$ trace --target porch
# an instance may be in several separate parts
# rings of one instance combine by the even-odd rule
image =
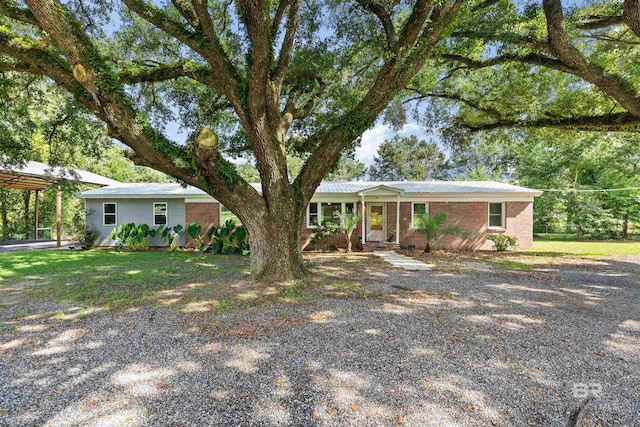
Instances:
[[[399,247],[400,243],[401,194],[404,193],[404,190],[383,185],[380,185],[358,192],[360,198],[361,216],[361,229],[362,231],[361,242],[364,251],[379,250],[392,250]]]

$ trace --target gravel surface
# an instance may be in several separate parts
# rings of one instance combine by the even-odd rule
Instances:
[[[479,268],[462,274],[390,271],[381,261],[377,280],[368,287],[378,293],[366,299],[325,300],[306,304],[233,310],[216,316],[205,313],[184,315],[170,309],[145,308],[119,313],[99,312],[75,319],[73,306],[43,301],[7,305],[0,310],[0,425],[15,426],[119,425],[142,426],[255,425],[314,425],[563,426],[583,399],[574,396],[584,385],[600,396],[594,401],[589,425],[640,426],[640,257],[621,257],[614,260],[563,266],[526,273]]]

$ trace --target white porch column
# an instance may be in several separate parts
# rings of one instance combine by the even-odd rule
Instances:
[[[397,199],[396,220],[396,240],[395,244],[399,245],[400,225],[400,196],[401,195],[397,194]]]
[[[361,216],[362,236],[362,244],[366,243],[365,233],[366,235],[365,224],[365,214],[366,210],[365,205],[365,198],[364,194],[361,193],[361,204],[362,212]]]

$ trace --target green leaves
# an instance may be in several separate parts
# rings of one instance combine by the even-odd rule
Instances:
[[[444,224],[447,216],[446,212],[439,212],[432,215],[426,214],[428,213],[415,215],[414,220],[415,232],[420,232],[424,234],[427,242],[425,252],[429,252],[433,249],[437,249],[437,242],[442,235],[453,235],[468,239],[471,233],[467,230],[462,228],[449,225],[445,226]]]

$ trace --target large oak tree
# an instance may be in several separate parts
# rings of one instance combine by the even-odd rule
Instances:
[[[283,279],[305,275],[299,243],[299,230],[307,204],[320,182],[339,158],[394,99],[429,97],[475,106],[488,126],[521,119],[504,114],[481,98],[468,99],[464,87],[439,85],[458,68],[479,69],[517,62],[569,74],[601,88],[607,98],[616,101],[616,110],[601,119],[634,124],[640,117],[640,104],[633,85],[624,76],[606,69],[574,45],[575,35],[567,29],[560,0],[543,0],[543,25],[521,12],[508,1],[434,0],[277,1],[253,0],[173,0],[169,2],[86,0],[0,0],[0,70],[45,75],[73,94],[76,100],[106,124],[109,134],[132,149],[134,159],[208,192],[238,215],[249,231],[251,242],[251,268],[256,278]],[[222,155],[230,150],[250,152],[260,174],[260,192],[248,184]],[[163,122],[173,118],[192,134],[185,145],[176,142],[163,135]],[[292,150],[304,154],[306,162],[297,176],[290,176],[285,155]],[[632,1],[620,20],[633,29],[637,15]],[[521,25],[528,19],[538,26]]]

